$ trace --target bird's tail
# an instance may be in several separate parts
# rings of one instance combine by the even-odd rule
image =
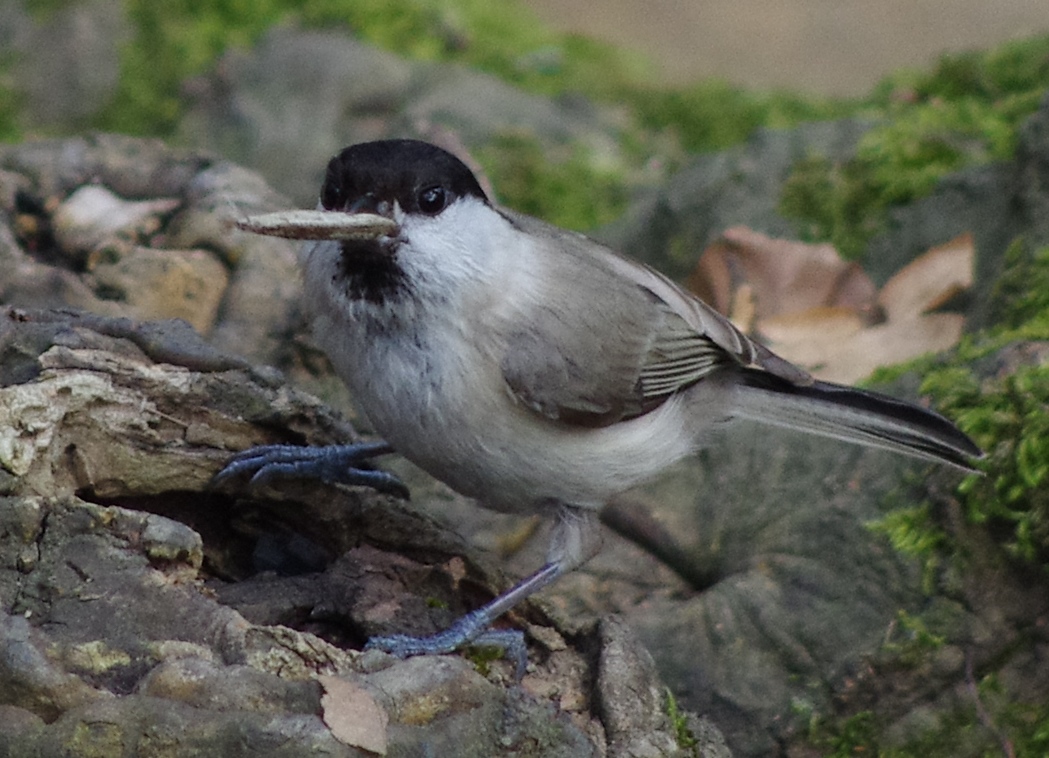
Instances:
[[[951,422],[938,414],[910,403],[872,392],[821,381],[805,386],[799,386],[763,371],[744,369],[735,411],[735,416],[868,446],[886,449],[929,460],[946,463],[967,471],[974,471],[973,460],[984,456],[980,448]]]

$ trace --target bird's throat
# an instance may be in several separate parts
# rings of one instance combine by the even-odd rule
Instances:
[[[398,262],[396,253],[388,245],[376,240],[365,241],[344,241],[341,245],[341,252],[338,265],[338,276],[344,282],[348,297],[354,300],[361,300],[380,305],[405,296],[408,290],[407,277]]]

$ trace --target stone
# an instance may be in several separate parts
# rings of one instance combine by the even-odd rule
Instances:
[[[421,629],[494,592],[493,571],[459,537],[407,505],[359,488],[333,490],[313,481],[255,493],[241,483],[212,490],[210,480],[232,449],[291,435],[317,443],[354,438],[353,429],[318,402],[235,359],[222,360],[195,344],[193,331],[92,315],[5,308],[0,314],[0,355],[18,359],[0,395],[3,458],[10,494],[0,501],[0,744],[11,755],[92,754],[311,755],[411,754],[426,746],[442,755],[583,757],[602,754],[604,728],[588,694],[587,649],[604,642],[546,633],[563,641],[530,665],[528,691],[513,682],[511,662],[472,663],[462,655],[399,659],[359,653],[363,629]],[[269,556],[293,548],[313,561],[308,567],[277,559],[273,565],[300,573],[280,578],[256,566],[259,545],[269,541]],[[651,669],[625,661],[638,691],[661,691]],[[628,692],[607,687],[601,699],[610,714],[630,711]],[[531,627],[549,623],[541,612],[524,610]],[[375,605],[385,587],[392,615]],[[650,740],[665,744],[669,736],[657,731]],[[566,695],[550,701],[539,691]],[[627,644],[615,659],[633,655]]]

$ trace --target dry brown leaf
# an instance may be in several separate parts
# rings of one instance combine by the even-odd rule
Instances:
[[[366,689],[350,681],[336,676],[323,675],[317,677],[325,691],[321,701],[324,722],[339,741],[347,745],[384,756],[387,751],[387,734],[388,716],[383,708]]]
[[[747,283],[741,283],[734,292],[730,309],[726,313],[736,326],[742,330],[749,332],[753,330],[757,315],[755,298],[753,288]]]
[[[766,344],[775,352],[791,361],[810,369],[825,365],[827,357],[864,328],[864,321],[856,311],[840,306],[814,308],[791,314],[782,315],[760,321],[756,328]]]
[[[896,320],[919,316],[941,306],[960,292],[969,289],[973,283],[974,244],[971,234],[965,233],[943,245],[934,247],[905,266],[886,282],[878,296],[878,301],[886,313],[889,320]]]
[[[900,363],[927,353],[944,351],[958,343],[964,327],[964,316],[952,313],[938,313],[901,321],[888,322],[860,330],[849,338],[829,348],[818,365],[811,370],[822,380],[851,384],[870,375],[876,368]]]
[[[685,283],[687,288],[721,313],[727,315],[731,312],[733,305],[733,293],[736,288],[733,282],[733,275],[730,269],[732,246],[720,239],[714,242],[704,250]]]
[[[734,227],[725,231],[720,239],[705,250],[688,282],[689,288],[721,312],[728,313],[741,286],[746,283],[752,288],[757,320],[818,307],[846,306],[864,314],[874,309],[876,291],[873,283],[857,264],[842,260],[833,246],[826,244],[817,245],[773,238],[744,227]]]
[[[877,293],[870,279],[857,265],[841,261],[833,247],[770,238],[741,226],[729,230],[706,250],[688,282],[689,287],[749,333],[753,332],[779,355],[806,368],[820,379],[851,383],[863,378],[880,366],[898,363],[925,353],[950,349],[959,339],[965,322],[961,315],[928,313],[972,285],[974,254],[972,235],[966,234],[930,250],[902,269]]]

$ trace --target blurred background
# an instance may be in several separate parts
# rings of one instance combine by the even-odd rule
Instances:
[[[602,555],[543,595],[552,612],[575,625],[616,612],[636,630],[681,704],[712,718],[739,756],[892,755],[906,756],[1049,755],[1049,253],[1049,2],[1040,0],[185,0],[0,0],[0,305],[69,307],[134,319],[184,318],[215,347],[282,370],[289,380],[352,416],[352,400],[305,333],[292,246],[276,247],[231,231],[236,215],[312,205],[328,158],[350,143],[393,137],[423,138],[461,154],[489,181],[498,202],[564,227],[585,231],[702,292],[776,348],[814,370],[826,368],[829,356],[794,357],[781,344],[793,324],[807,347],[817,339],[855,350],[842,361],[866,377],[875,354],[893,366],[868,379],[894,394],[928,402],[966,429],[989,454],[985,478],[930,471],[889,456],[745,428],[642,496],[645,507],[682,544],[676,568],[610,532]],[[407,471],[414,502],[521,576],[542,561],[543,540],[506,539],[519,527]],[[760,278],[799,292],[815,280],[810,263],[828,260],[823,279],[848,283],[861,271],[878,299],[846,313],[842,297],[767,316]],[[723,292],[698,277],[715,268],[733,273]],[[951,341],[915,344],[915,335],[939,335],[951,327]],[[910,353],[874,351],[872,338]]]
[[[928,66],[941,53],[986,47],[1049,29],[1049,4],[1041,0],[883,0],[872,1],[822,0],[658,0],[605,0],[598,5],[587,0],[524,0],[553,28],[589,35],[644,54],[656,65],[660,81],[677,84],[714,76],[738,85],[760,88],[783,87],[826,95],[855,96],[863,94],[888,73],[902,67]]]

